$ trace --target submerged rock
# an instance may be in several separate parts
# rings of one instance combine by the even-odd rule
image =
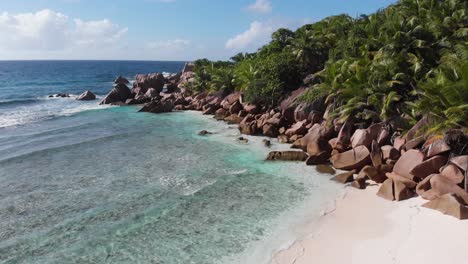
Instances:
[[[51,98],[55,98],[53,97],[58,98],[68,98],[71,96],[67,93],[60,93],[56,94],[50,95],[47,97]]]
[[[271,161],[275,160],[288,161],[305,161],[308,157],[307,153],[306,153],[302,151],[274,151],[270,152],[266,159],[267,160]]]
[[[246,144],[250,141],[248,139],[243,137],[239,137],[238,140],[240,143]]]
[[[198,135],[204,136],[208,135],[213,134],[213,133],[206,130],[201,130],[203,131],[198,132]]]

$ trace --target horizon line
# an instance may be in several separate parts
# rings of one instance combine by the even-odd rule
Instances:
[[[142,60],[134,59],[136,60],[124,59],[18,59],[6,60],[0,59],[0,62],[26,62],[47,61],[99,61],[120,62],[186,62],[191,62],[194,60]]]

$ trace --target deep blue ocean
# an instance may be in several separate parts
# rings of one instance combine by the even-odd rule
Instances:
[[[123,75],[132,80],[137,73],[162,72],[177,72],[182,70],[185,62],[159,62],[141,61],[135,62],[123,61],[0,61],[0,127],[23,124],[53,117],[59,115],[74,113],[95,104],[85,104],[69,100],[68,101],[49,99],[48,94],[67,93],[77,96],[87,89],[99,96],[104,96],[112,87],[112,83],[116,76]]]
[[[126,107],[98,106],[99,100],[88,102],[77,101],[73,98],[48,98],[48,94],[65,93],[76,95],[89,89],[102,98],[112,87],[115,76],[122,75],[132,80],[137,73],[162,72],[172,73],[182,70],[184,62],[76,61],[22,61],[18,62],[0,62],[0,263],[157,263],[161,264],[196,263],[268,263],[272,253],[291,242],[300,234],[298,227],[317,218],[341,191],[341,187],[329,181],[329,176],[317,174],[314,168],[300,163],[270,163],[263,160],[270,150],[289,148],[274,141],[272,149],[265,148],[259,137],[249,137],[249,144],[241,144],[236,140],[239,135],[237,128],[195,112],[182,112],[163,114],[138,113],[138,106]],[[214,132],[211,137],[198,136],[197,132],[204,129]]]

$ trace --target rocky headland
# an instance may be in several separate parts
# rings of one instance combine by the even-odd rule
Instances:
[[[131,89],[127,79],[119,76],[115,81],[115,86],[100,104],[121,105],[143,105],[140,112],[161,113],[176,111],[194,110],[231,124],[237,124],[241,133],[248,135],[260,135],[272,138],[277,138],[279,143],[291,143],[292,151],[272,152],[268,155],[267,160],[274,160],[305,162],[309,165],[319,166],[324,171],[334,168],[346,172],[335,176],[332,180],[364,190],[367,186],[378,184],[377,196],[392,201],[400,201],[419,196],[428,201],[423,206],[460,219],[468,219],[468,152],[467,147],[468,137],[460,130],[450,130],[441,135],[428,136],[420,135],[419,130],[428,122],[428,118],[423,118],[405,134],[395,121],[366,124],[343,121],[330,115],[330,109],[323,99],[310,103],[305,103],[297,100],[306,89],[300,88],[295,90],[276,107],[250,104],[245,101],[242,92],[190,93],[186,87],[195,77],[193,64],[188,63],[180,73],[165,76],[161,73],[143,74],[137,75]],[[210,135],[208,131],[202,135]]]

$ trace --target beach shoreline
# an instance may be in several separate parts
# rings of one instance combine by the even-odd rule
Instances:
[[[468,222],[445,216],[436,211],[421,207],[426,201],[419,197],[400,202],[391,202],[374,196],[379,186],[370,186],[364,191],[355,189],[349,186],[346,190],[346,194],[337,200],[336,208],[321,218],[318,223],[312,223],[307,227],[308,231],[303,237],[299,238],[287,248],[280,249],[272,255],[271,264],[293,264],[318,263],[322,264],[355,263],[397,263],[401,264],[410,263],[419,264],[442,263],[461,264],[466,263],[466,257],[462,254],[449,254],[449,252],[464,252],[464,239],[468,234]]]
[[[281,213],[276,219],[269,233],[257,242],[253,242],[244,252],[239,255],[226,257],[221,263],[270,263],[272,255],[276,254],[279,248],[285,248],[291,246],[298,240],[309,232],[310,228],[315,226],[327,215],[336,209],[337,202],[344,198],[346,194],[345,187],[330,180],[333,175],[318,172],[314,166],[308,166],[302,162],[288,162],[283,170],[288,170],[288,173],[282,171],[277,173],[285,175],[291,173],[291,166],[297,172],[301,172],[301,182],[305,182],[310,191],[319,191],[323,192],[319,198],[310,193],[305,199],[299,202],[289,209]],[[226,125],[222,130],[217,129],[211,130],[212,134],[206,138],[213,142],[225,142],[228,140],[235,140],[241,136],[249,141],[245,144],[240,144],[247,151],[252,151],[264,154],[264,158],[270,151],[286,151],[291,149],[292,144],[288,143],[281,143],[276,139],[269,138],[261,135],[242,135],[239,131],[236,125],[230,125],[225,122],[216,119],[209,115],[204,115],[199,111],[176,111],[173,113],[188,113],[195,116],[200,117],[214,123]],[[271,140],[271,146],[267,147],[263,144],[264,140]],[[318,185],[325,182],[328,186]]]
[[[390,263],[419,263],[420,258],[429,263],[434,260],[452,257],[451,263],[462,263],[463,260],[451,254],[439,254],[431,244],[426,247],[431,253],[415,258],[412,252],[420,250],[420,241],[438,243],[424,236],[426,230],[421,230],[415,236],[414,219],[420,216],[424,206],[438,211],[423,214],[419,225],[431,231],[434,222],[441,221],[442,227],[452,231],[442,230],[440,237],[444,240],[453,240],[452,236],[457,237],[457,230],[467,223],[457,224],[456,219],[448,219],[441,212],[462,220],[468,217],[468,193],[461,186],[465,182],[468,160],[462,143],[467,139],[462,130],[451,130],[436,136],[423,136],[419,134],[428,121],[428,117],[422,118],[403,135],[395,123],[379,120],[367,124],[357,123],[352,118],[345,120],[333,117],[329,108],[322,112],[314,111],[315,103],[303,103],[299,97],[308,91],[302,87],[286,97],[277,106],[248,103],[243,93],[238,91],[199,92],[193,93],[186,88],[195,79],[194,64],[188,63],[181,73],[164,78],[160,73],[138,75],[132,89],[125,85],[129,82],[122,77],[117,78],[115,87],[100,104],[123,105],[145,104],[140,111],[157,114],[175,111],[197,111],[231,125],[237,125],[240,134],[236,139],[241,143],[249,143],[249,137],[260,135],[275,140],[263,139],[266,150],[274,142],[291,144],[279,150],[272,149],[266,156],[266,161],[301,162],[324,175],[328,172],[334,175],[336,171],[348,171],[333,177],[333,181],[360,189],[368,189],[361,194],[356,194],[357,190],[348,191],[346,199],[338,200],[336,208],[328,211],[316,227],[313,220],[307,229],[305,238],[297,240],[284,250],[273,254],[271,263],[309,263],[318,257],[318,263],[349,263],[349,257],[355,263],[382,263],[381,258]],[[347,249],[346,254],[336,254],[337,244]],[[209,130],[201,130],[198,135],[207,136],[212,134]],[[315,234],[325,234],[318,243]],[[159,84],[159,89],[152,88],[152,82]],[[365,248],[372,248],[374,253],[367,252]],[[408,226],[404,232],[399,226]],[[398,206],[394,201],[403,201]]]
[[[273,264],[302,264],[317,263],[322,264],[361,263],[404,264],[409,263],[420,264],[442,263],[461,264],[467,263],[465,257],[460,254],[446,254],[451,251],[464,251],[464,237],[468,237],[468,221],[462,221],[421,206],[428,201],[418,196],[407,200],[398,202],[385,200],[376,195],[381,185],[372,181],[365,190],[359,190],[347,184],[342,191],[337,193],[336,197],[323,205],[320,211],[307,211],[310,203],[305,202],[285,214],[293,212],[297,215],[301,215],[304,220],[295,222],[295,227],[290,222],[276,228],[282,235],[281,245],[272,252],[269,259],[266,263]],[[280,143],[276,140],[263,136],[242,135],[249,140],[249,146],[264,152],[273,151],[285,151],[291,148],[292,144],[286,143]],[[272,149],[266,148],[260,143],[265,139],[272,140]],[[200,111],[187,111],[197,115],[201,115],[211,120],[211,116],[202,115]],[[332,175],[319,172],[319,177],[330,179]],[[250,264],[251,258],[243,259]],[[295,166],[305,166],[302,162]],[[310,168],[315,170],[315,166],[306,166]],[[338,170],[335,175],[342,173]],[[217,119],[213,122],[222,122]],[[436,229],[433,224],[437,223]],[[269,238],[265,237],[262,241]]]

